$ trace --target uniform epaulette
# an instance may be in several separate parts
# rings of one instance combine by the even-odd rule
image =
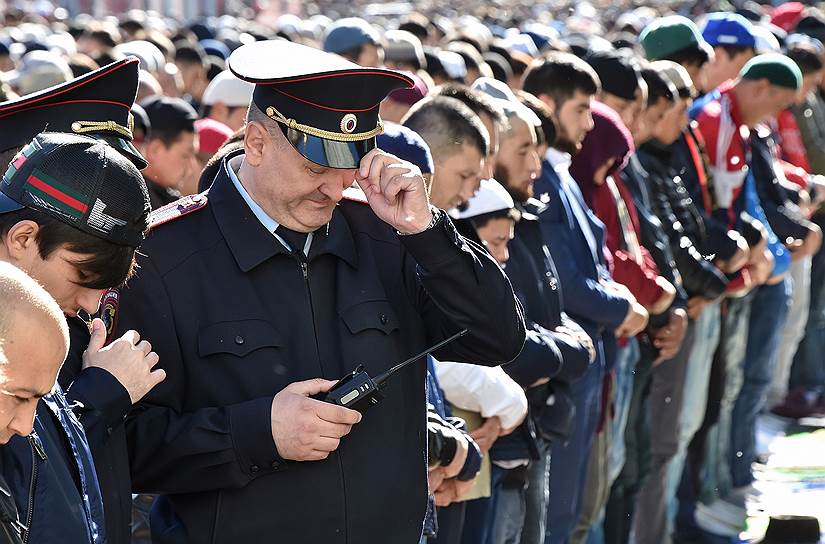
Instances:
[[[363,191],[360,187],[354,185],[344,190],[342,194],[342,198],[346,200],[357,202],[364,204],[368,204],[368,200]]]
[[[154,229],[163,224],[194,212],[203,208],[207,205],[208,199],[205,194],[194,194],[182,198],[176,201],[155,210],[150,214],[149,221],[149,228]]]

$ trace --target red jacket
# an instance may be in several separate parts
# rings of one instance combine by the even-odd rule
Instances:
[[[639,242],[640,234],[638,216],[632,196],[619,176],[614,176],[606,183],[595,187],[592,196],[593,211],[605,225],[605,242],[612,260],[611,274],[615,281],[626,286],[641,304],[648,307],[653,305],[665,292],[656,282],[656,278],[660,275],[651,255]],[[623,230],[617,201],[610,186],[613,182],[627,211],[629,233]]]

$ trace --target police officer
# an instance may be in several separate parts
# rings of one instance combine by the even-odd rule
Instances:
[[[244,154],[225,160],[209,191],[160,212],[142,250],[139,273],[122,292],[117,331],[138,326],[158,353],[168,378],[136,407],[126,421],[135,490],[163,493],[153,508],[152,531],[156,542],[278,542],[374,544],[417,543],[427,502],[425,368],[423,359],[392,377],[383,393],[386,399],[363,414],[314,399],[360,363],[372,376],[464,328],[470,333],[434,353],[438,358],[496,366],[518,355],[525,335],[521,310],[502,271],[483,249],[459,236],[445,213],[429,205],[422,176],[415,166],[375,149],[375,137],[382,129],[377,107],[389,91],[413,84],[406,76],[388,70],[363,68],[333,55],[288,42],[266,41],[239,47],[228,61],[236,76],[256,84],[244,137]],[[360,202],[343,197],[354,180],[362,190]]]

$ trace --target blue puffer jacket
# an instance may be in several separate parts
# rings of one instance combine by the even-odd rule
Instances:
[[[83,429],[70,408],[58,385],[54,390],[38,402],[33,432],[27,437],[16,436],[0,449],[0,473],[8,483],[18,509],[20,520],[27,528],[22,534],[24,543],[49,544],[53,543],[100,544],[105,543],[103,503],[94,466]]]

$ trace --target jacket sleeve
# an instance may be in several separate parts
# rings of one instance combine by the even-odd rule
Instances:
[[[111,433],[112,427],[123,424],[126,416],[132,404],[128,392],[114,376],[104,369],[91,367],[81,371],[70,385],[65,396],[82,425],[87,436],[89,444],[93,451],[105,444]]]
[[[400,237],[406,251],[405,282],[409,294],[416,301],[426,325],[430,343],[435,343],[462,329],[467,329],[469,333],[433,354],[437,359],[493,366],[507,362],[515,358],[520,352],[525,340],[525,327],[522,308],[513,292],[511,284],[499,266],[483,248],[460,235],[447,215],[441,210],[441,217],[434,227],[422,233]]]
[[[645,306],[651,306],[657,302],[664,292],[656,281],[658,275],[656,271],[646,268],[644,264],[637,263],[632,256],[623,250],[617,250],[614,254],[614,279],[627,287],[636,298],[639,303]]]
[[[720,221],[711,215],[703,214],[704,221],[707,233],[706,240],[704,245],[703,252],[708,255],[715,255],[720,259],[727,261],[734,255],[738,248],[736,241],[731,238],[728,234],[730,230],[726,224]]]
[[[89,341],[89,334],[86,325],[78,318],[67,319],[70,332],[70,350],[58,377],[58,381],[65,392],[65,396],[85,431],[90,446],[94,452],[106,443],[113,427],[122,424],[132,404],[127,390],[112,374],[101,368],[92,367],[83,369],[82,358]]]
[[[133,328],[139,330],[142,336],[151,339],[155,351],[163,355],[158,366],[166,371],[166,379],[153,389],[132,411],[126,419],[126,427],[134,491],[139,492],[164,493],[182,493],[242,487],[254,479],[278,470],[281,461],[271,435],[270,416],[272,397],[256,399],[227,406],[199,409],[193,412],[183,412],[187,376],[183,366],[168,292],[150,257],[140,255],[138,259],[140,266],[139,273],[122,292],[118,328],[118,333]]]
[[[567,334],[554,333],[553,334],[554,341],[562,356],[563,364],[555,379],[571,384],[579,380],[587,371],[591,363],[591,355],[587,348],[575,338]],[[579,325],[566,316],[564,318],[564,326],[573,329],[582,329]]]
[[[675,262],[668,238],[664,231],[662,223],[652,210],[648,192],[646,187],[641,185],[633,172],[629,172],[622,178],[631,195],[635,205],[639,222],[640,241],[643,247],[647,249],[662,276],[676,287],[677,293],[674,305],[683,306],[687,298],[682,283],[682,279]]]
[[[681,223],[674,213],[669,199],[664,189],[656,186],[651,192],[655,195],[652,202],[654,211],[664,227],[669,239],[676,265],[680,272],[685,290],[690,296],[701,295],[711,299],[716,298],[724,293],[727,283],[722,273],[710,262],[706,261],[690,239],[685,234]],[[662,180],[654,177],[659,174],[651,174],[649,181],[654,185],[661,185]]]
[[[517,358],[503,367],[506,372],[521,386],[525,388],[529,387],[538,380],[544,378],[553,378],[560,372],[563,365],[562,355],[555,342],[555,338],[550,332],[537,325],[533,324],[527,331],[527,338],[523,349]]]
[[[770,226],[781,241],[791,238],[801,239],[808,235],[808,222],[803,218],[799,209],[788,200],[786,190],[782,183],[784,179],[784,174],[776,154],[778,150],[771,136],[762,135],[754,138],[752,159],[753,165],[752,172],[759,201]]]
[[[559,275],[565,310],[571,314],[612,330],[619,326],[627,315],[629,300],[608,290],[597,278],[589,277],[576,266],[576,260],[571,249],[573,235],[567,222],[563,220],[563,214],[558,194],[553,194],[549,206],[540,215],[541,228]]]

